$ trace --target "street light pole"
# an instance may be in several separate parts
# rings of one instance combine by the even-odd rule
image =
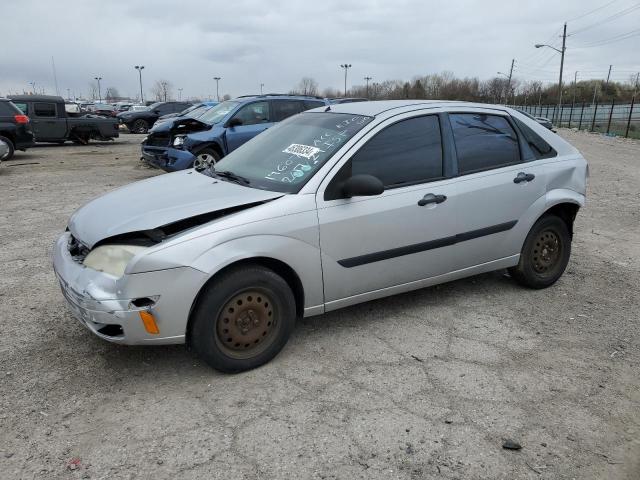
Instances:
[[[183,88],[178,88],[179,94],[179,101],[181,101],[182,94]]]
[[[368,100],[369,98],[369,81],[372,80],[372,77],[368,76],[364,77],[364,78],[366,82],[366,96]]]
[[[216,95],[218,103],[220,101],[219,94],[219,82],[221,79],[221,77],[213,77],[213,78],[216,82]]]
[[[260,93],[262,96],[263,92],[264,83],[260,83]]]
[[[98,86],[99,99],[99,103],[102,103],[101,96],[101,91],[100,82],[102,79],[102,77],[94,77],[95,80],[97,80]]]
[[[142,105],[144,103],[143,94],[142,81],[141,77],[142,71],[145,67],[142,65],[136,65],[134,68],[138,71],[139,75],[140,95],[140,101]]]
[[[346,64],[341,64],[340,67],[344,69],[345,73],[344,84],[344,95],[346,98],[347,94],[347,75],[348,69],[352,67],[352,66],[353,65],[349,64],[344,63]]]

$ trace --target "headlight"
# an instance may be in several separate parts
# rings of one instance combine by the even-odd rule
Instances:
[[[134,256],[146,249],[146,247],[130,245],[105,245],[96,248],[89,253],[84,260],[83,264],[87,267],[119,277],[123,276],[127,265]]]
[[[178,147],[183,145],[185,141],[185,135],[179,135],[175,137],[173,141],[173,146]]]

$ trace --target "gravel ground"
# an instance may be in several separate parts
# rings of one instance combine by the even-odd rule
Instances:
[[[124,135],[114,143],[39,147],[20,154],[0,167],[0,478],[13,478],[296,479],[423,479],[640,479],[640,370],[638,313],[640,277],[640,143],[564,130],[560,132],[590,160],[591,174],[588,206],[578,215],[573,255],[566,274],[555,286],[539,292],[518,287],[501,271],[364,304],[300,322],[286,349],[267,366],[234,376],[214,372],[182,347],[118,347],[95,338],[69,315],[51,269],[49,254],[55,238],[64,230],[69,214],[91,198],[115,187],[159,173],[139,165],[139,135]],[[502,449],[504,438],[522,444],[520,452]]]

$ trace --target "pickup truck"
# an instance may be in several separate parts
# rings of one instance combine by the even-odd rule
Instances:
[[[106,118],[88,114],[76,114],[67,112],[65,108],[65,100],[59,96],[33,95],[14,95],[9,97],[14,104],[26,115],[30,118],[36,142],[46,142],[63,143],[68,140],[81,144],[87,144],[91,139],[110,140],[119,136],[119,122],[114,118]]]

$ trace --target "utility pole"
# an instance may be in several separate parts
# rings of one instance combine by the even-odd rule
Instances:
[[[345,73],[344,82],[344,95],[346,98],[347,94],[347,75],[348,69],[352,67],[352,66],[353,65],[349,64],[344,63],[346,64],[341,64],[340,67],[344,69]]]
[[[366,82],[366,98],[369,99],[369,81],[372,80],[372,77],[368,76],[365,76],[364,78]]]
[[[567,24],[565,21],[563,29],[563,39],[561,53],[561,61],[559,79],[558,107],[557,111],[559,116],[559,114],[561,108],[562,98],[562,79],[563,75],[564,59],[566,48]]]
[[[179,101],[181,101],[182,94],[183,88],[178,88],[179,94]]]
[[[29,83],[29,85],[31,85],[33,90],[33,94],[36,94],[36,89],[35,85],[36,85],[35,81],[31,81],[27,83]]]
[[[574,76],[574,83],[573,94],[573,98],[572,105],[576,105],[575,104],[576,95],[577,85],[577,75],[578,71],[575,71]],[[573,110],[573,106],[572,107]]]
[[[102,79],[102,77],[94,77],[98,84],[99,102],[100,103],[102,103],[101,95],[101,91],[100,82]]]
[[[516,59],[512,59],[510,70],[508,78],[507,92],[510,91],[513,71],[515,60]]]
[[[218,102],[220,101],[219,94],[219,82],[221,79],[221,77],[213,77],[213,78],[216,82],[216,97]]]
[[[262,96],[263,92],[264,83],[260,83],[260,93]]]
[[[640,73],[639,71],[636,75],[636,78],[634,86],[633,95],[635,97],[638,86],[639,79],[640,75]]]
[[[607,90],[609,82],[612,69],[612,65],[610,65],[609,68],[607,78],[605,83],[604,94],[606,95]]]
[[[139,75],[140,95],[140,100],[141,104],[144,104],[143,93],[142,82],[141,77],[142,71],[145,67],[142,65],[136,65],[134,68],[138,71]]]

